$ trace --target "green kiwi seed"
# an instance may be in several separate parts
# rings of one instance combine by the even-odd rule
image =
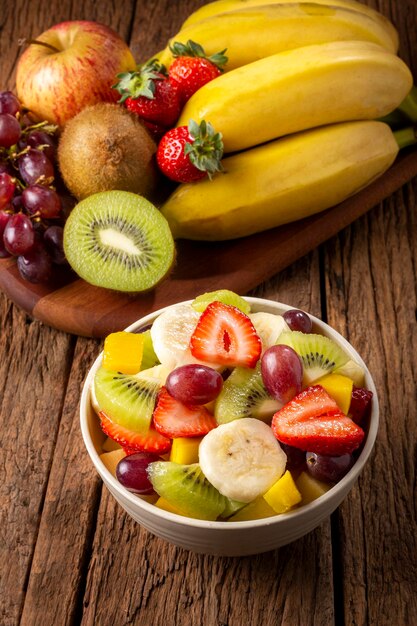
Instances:
[[[175,254],[174,241],[167,222],[158,209],[143,197],[129,192],[119,191],[106,191],[88,197],[76,205],[68,217],[64,230],[64,249],[67,260],[76,273],[90,284],[101,287],[123,292],[139,292],[151,289],[167,275],[174,262]]]

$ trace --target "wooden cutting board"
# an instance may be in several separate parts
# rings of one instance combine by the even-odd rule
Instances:
[[[210,243],[206,242],[177,241],[177,264],[170,277],[149,293],[133,296],[112,292],[91,286],[68,271],[57,282],[46,285],[33,285],[20,278],[14,259],[4,259],[0,261],[0,287],[13,301],[30,315],[60,330],[84,336],[102,337],[114,331],[123,329],[137,319],[152,311],[173,303],[194,297],[202,292],[225,288],[244,294],[275,274],[338,232],[417,175],[417,149],[403,152],[387,173],[369,186],[344,202],[331,209],[306,219],[234,241]]]

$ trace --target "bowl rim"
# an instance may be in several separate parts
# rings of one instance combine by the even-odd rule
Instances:
[[[90,401],[90,387],[93,381],[94,375],[101,362],[103,352],[101,351],[90,368],[84,382],[80,402],[80,423],[83,440],[88,453],[99,475],[112,492],[116,492],[118,497],[129,502],[134,509],[138,508],[159,518],[163,521],[173,522],[180,525],[204,529],[227,531],[242,529],[258,528],[277,524],[290,520],[295,521],[307,513],[312,513],[321,508],[326,508],[326,503],[333,501],[345,488],[348,483],[353,485],[366,463],[373,449],[379,427],[379,404],[377,391],[371,373],[362,358],[353,346],[335,329],[312,314],[308,313],[314,325],[319,328],[320,332],[334,339],[365,371],[366,388],[373,392],[372,407],[366,441],[355,463],[346,475],[335,485],[324,494],[310,503],[286,513],[262,519],[232,522],[202,520],[180,515],[161,509],[132,493],[122,486],[102,462],[93,442],[88,426],[87,418]],[[127,327],[124,331],[133,332],[142,326],[150,325],[158,315],[166,310],[181,304],[190,304],[193,300],[186,300],[162,308],[139,319]],[[267,305],[276,309],[278,315],[296,307],[279,302],[262,298],[244,296],[245,300],[258,308]]]

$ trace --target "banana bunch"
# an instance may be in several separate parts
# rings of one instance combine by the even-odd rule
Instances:
[[[189,17],[173,40],[185,43],[190,39],[201,44],[209,55],[226,48],[229,59],[225,73],[203,86],[187,101],[177,125],[188,125],[190,120],[209,122],[223,135],[225,153],[234,153],[223,160],[224,173],[216,175],[213,180],[180,185],[163,205],[162,212],[168,221],[175,237],[202,240],[224,240],[248,235],[314,214],[337,204],[367,185],[389,168],[398,153],[399,143],[388,125],[376,120],[387,116],[402,103],[412,88],[413,78],[406,64],[397,56],[398,36],[394,26],[379,13],[353,0],[318,0],[308,3],[285,0],[219,0],[204,6]],[[171,53],[168,46],[157,58],[169,66]]]

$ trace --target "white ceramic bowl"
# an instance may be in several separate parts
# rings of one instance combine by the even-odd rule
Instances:
[[[338,343],[349,356],[364,368],[366,385],[373,393],[372,410],[365,444],[353,467],[344,478],[325,494],[313,502],[291,512],[274,517],[259,520],[240,522],[223,522],[196,520],[164,511],[127,491],[107,469],[99,458],[102,444],[105,438],[99,426],[99,421],[92,408],[90,398],[90,387],[96,371],[101,363],[102,354],[95,361],[87,377],[83,388],[80,407],[82,435],[88,452],[99,474],[107,487],[121,506],[135,520],[152,533],[178,546],[200,553],[228,556],[240,556],[260,553],[271,550],[289,543],[308,533],[316,527],[337,508],[353,486],[370,455],[377,434],[379,417],[378,399],[374,383],[368,369],[359,355],[343,337],[325,323],[310,315],[313,322],[313,330],[329,337]],[[253,312],[264,311],[276,314],[282,314],[291,307],[283,304],[257,298],[247,298],[251,305]],[[150,324],[165,308],[150,314],[128,327],[127,331],[133,331]]]

